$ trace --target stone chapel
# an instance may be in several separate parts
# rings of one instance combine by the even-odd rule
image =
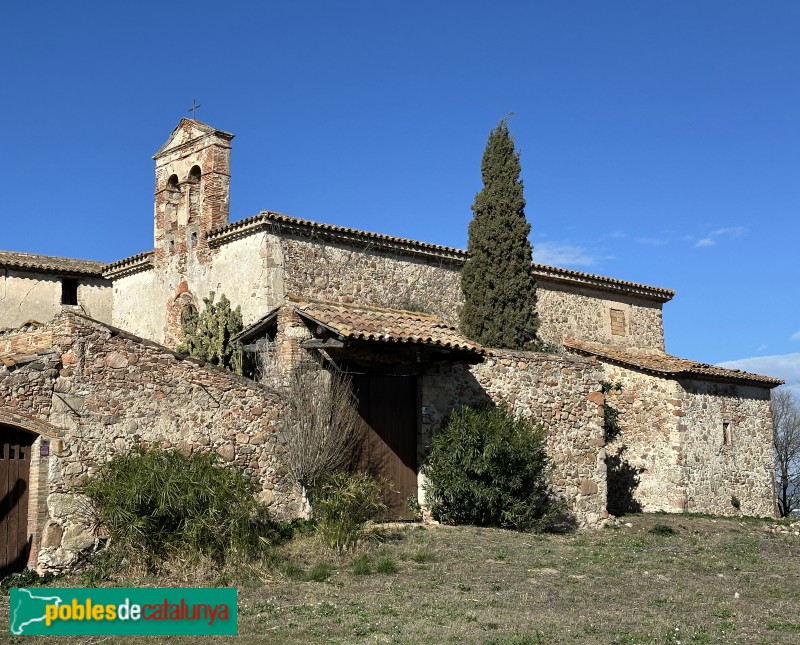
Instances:
[[[386,500],[392,519],[409,519],[408,496],[424,501],[424,479],[419,471],[429,439],[450,412],[462,405],[495,403],[540,422],[547,430],[553,482],[581,526],[596,526],[611,514],[640,510],[769,516],[775,515],[770,392],[781,380],[666,355],[661,309],[675,294],[668,289],[539,264],[530,266],[537,281],[540,334],[557,352],[529,353],[481,347],[458,332],[459,272],[467,254],[464,250],[312,221],[268,211],[233,222],[229,220],[231,134],[184,117],[155,156],[154,248],[110,264],[0,250],[0,501],[0,574],[29,565],[43,569],[67,566],[95,541],[80,493],[80,484],[100,462],[143,442],[184,450],[216,451],[224,462],[243,469],[278,517],[301,513],[300,491],[286,477],[281,436],[275,430],[281,402],[269,387],[176,353],[184,317],[199,310],[209,293],[225,294],[242,312],[246,329],[236,338],[250,351],[269,341],[283,370],[311,361],[350,373],[371,447],[382,455],[382,473],[395,484]],[[608,441],[603,426],[607,405],[618,412],[620,435]]]

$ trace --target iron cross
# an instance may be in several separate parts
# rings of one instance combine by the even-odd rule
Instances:
[[[188,110],[187,111],[192,113],[192,116],[193,120],[196,120],[196,116],[195,114],[197,109],[201,107],[201,105],[197,104],[195,99],[193,99],[193,103],[192,107]]]

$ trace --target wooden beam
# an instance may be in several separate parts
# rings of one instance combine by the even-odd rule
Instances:
[[[317,339],[316,338],[303,341],[299,344],[306,349],[340,349],[348,346],[347,342],[333,338]]]

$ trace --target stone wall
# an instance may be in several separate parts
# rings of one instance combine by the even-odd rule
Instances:
[[[62,277],[49,274],[0,269],[0,329],[17,327],[30,320],[47,322],[60,313],[62,309]],[[77,309],[94,318],[111,323],[112,295],[110,282],[93,278],[82,277],[74,279],[78,282],[78,302]]]
[[[684,394],[681,401],[682,457],[686,480],[687,511],[726,515],[775,516],[773,487],[774,460],[772,448],[772,420],[769,388],[691,380],[681,381]],[[734,497],[739,501],[739,509],[731,503]]]
[[[602,397],[597,363],[590,360],[555,355],[494,350],[486,362],[468,369],[462,366],[440,368],[422,377],[422,405],[430,408],[431,424],[423,424],[419,445],[426,446],[430,436],[440,428],[442,422],[451,411],[463,405],[480,405],[490,402],[509,406],[515,414],[542,423],[547,433],[548,452],[554,466],[552,478],[581,525],[595,525],[606,516],[606,488],[605,455],[602,419]]]
[[[34,512],[31,517],[46,517],[45,525],[32,527],[31,534],[43,534],[37,558],[42,566],[57,567],[70,563],[92,540],[82,498],[76,494],[76,487],[105,460],[138,444],[157,444],[186,451],[215,451],[225,463],[237,466],[255,483],[260,500],[270,502],[277,517],[295,516],[300,510],[298,492],[287,483],[280,459],[283,449],[274,430],[280,404],[274,393],[252,382],[229,373],[174,354],[153,343],[148,343],[76,315],[63,314],[50,325],[53,336],[51,354],[42,354],[40,360],[0,370],[0,404],[3,410],[47,421],[61,434],[52,444],[45,480],[48,492],[46,514]]]
[[[620,504],[629,511],[659,512],[699,512],[725,515],[774,516],[772,430],[769,388],[694,380],[676,380],[604,363],[605,379],[611,384],[621,384],[621,390],[610,390],[606,400],[618,412],[621,435],[608,445],[609,457],[616,460],[609,469],[609,509],[612,513]],[[731,503],[734,497],[738,500],[739,509]]]
[[[551,282],[541,279],[537,280],[538,312],[540,319],[540,337],[555,347],[560,347],[564,338],[569,337],[615,345],[664,350],[664,336],[661,303],[614,293]],[[612,334],[611,315],[612,308],[623,313],[624,319],[624,334]]]
[[[609,466],[609,511],[618,514],[625,512],[680,512],[686,509],[686,495],[683,466],[681,461],[680,406],[683,391],[675,380],[651,375],[615,365],[605,364],[605,380],[612,386],[621,386],[619,390],[614,387],[606,394],[606,402],[617,412],[621,434],[608,444]]]
[[[418,258],[367,247],[358,247],[325,240],[294,237],[282,238],[282,244],[286,291],[302,297],[337,302],[355,303],[388,308],[423,311],[435,315],[452,324],[457,324],[462,299],[458,266],[435,258]]]
[[[251,231],[211,248],[207,254],[177,253],[159,258],[157,268],[114,279],[113,325],[173,347],[181,336],[173,308],[185,304],[179,299],[189,297],[199,310],[209,292],[224,293],[235,306],[240,305],[245,325],[249,325],[283,302],[286,293],[305,298],[429,312],[456,326],[463,299],[460,287],[460,262],[434,256],[416,256],[363,244],[285,233],[278,226]],[[620,345],[664,349],[661,303],[649,300],[580,286],[538,280],[540,337],[558,349],[566,336]],[[624,335],[612,334],[610,309],[620,311],[624,317]]]

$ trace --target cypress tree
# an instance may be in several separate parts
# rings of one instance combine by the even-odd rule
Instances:
[[[516,149],[505,119],[489,134],[481,165],[483,188],[476,196],[472,208],[474,215],[468,230],[468,257],[461,273],[461,284],[465,302],[461,314],[461,328],[464,334],[487,347],[534,350],[539,348],[537,337],[538,320],[536,314],[536,283],[531,271],[532,247],[528,239],[531,227],[524,214],[525,203],[519,153]]]

